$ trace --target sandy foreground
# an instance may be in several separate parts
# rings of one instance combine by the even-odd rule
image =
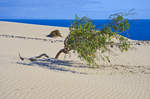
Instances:
[[[78,56],[73,54],[67,55],[62,54],[59,60],[54,59],[56,54],[63,46],[63,41],[69,32],[68,28],[49,26],[35,25],[18,23],[4,22],[0,22],[0,99],[150,99],[150,42],[145,42],[135,43],[129,51],[121,54],[118,50],[114,49],[112,50],[115,51],[111,54],[111,63],[105,63],[99,60],[100,67],[95,69],[88,68],[86,64],[79,60]],[[42,59],[38,61],[34,62],[28,61],[30,60],[21,61],[18,56],[19,52],[23,57],[29,58],[40,54],[45,53],[51,57],[48,59]],[[60,30],[64,38],[50,38],[46,37],[51,31],[56,29]]]

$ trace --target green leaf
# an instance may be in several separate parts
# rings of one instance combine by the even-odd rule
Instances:
[[[117,21],[122,21],[123,19],[123,17],[119,15],[118,17],[117,15]]]
[[[129,29],[130,25],[129,22],[128,24],[127,22],[126,25]]]
[[[128,19],[125,19],[125,24],[129,24]]]
[[[118,27],[115,25],[112,26],[112,27],[115,31],[116,33],[118,31]]]

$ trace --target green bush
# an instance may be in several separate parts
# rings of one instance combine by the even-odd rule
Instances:
[[[128,39],[122,36],[118,35],[118,33],[127,32],[127,31],[129,28],[129,24],[128,19],[124,19],[123,16],[119,15],[112,17],[112,21],[108,24],[106,24],[99,30],[96,29],[94,25],[90,19],[86,17],[81,17],[83,18],[76,17],[74,22],[70,27],[70,33],[66,38],[64,42],[64,48],[58,52],[55,58],[58,58],[61,52],[67,53],[72,50],[75,52],[77,52],[79,57],[84,60],[88,63],[90,67],[94,67],[96,63],[95,62],[96,56],[96,52],[99,50],[101,54],[104,54],[104,52],[109,51],[109,48],[115,46],[121,50],[123,53],[123,51],[127,51],[130,46]],[[107,59],[105,60],[110,61],[108,56],[102,55],[103,56],[102,59]],[[119,43],[114,42],[114,39],[119,41]]]

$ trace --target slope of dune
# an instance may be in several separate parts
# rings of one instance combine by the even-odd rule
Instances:
[[[113,49],[113,53],[111,57],[111,63],[105,63],[99,60],[100,67],[95,69],[88,68],[86,64],[79,59],[76,54],[66,55],[62,54],[59,60],[54,59],[56,54],[63,46],[63,41],[69,32],[68,28],[57,27],[51,26],[46,26],[26,24],[18,23],[4,22],[0,22],[0,99],[150,99],[150,44],[148,43],[144,43],[133,45],[132,48],[128,52],[122,53],[115,49]],[[33,62],[27,60],[21,61],[18,57],[19,53],[26,58],[36,56],[42,53],[46,53],[51,58],[47,59],[41,59],[37,61]],[[64,38],[48,38],[45,36],[55,29],[60,30]],[[36,38],[47,39],[45,40],[41,40]],[[19,35],[21,37],[15,37]]]

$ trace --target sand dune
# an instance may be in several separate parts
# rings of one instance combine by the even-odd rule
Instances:
[[[54,59],[56,54],[59,49],[63,48],[63,41],[69,32],[68,28],[57,27],[51,26],[46,26],[26,24],[18,23],[4,22],[0,22],[0,85],[0,99],[150,99],[150,44],[148,43],[141,42],[132,46],[133,48],[127,52],[121,54],[117,49],[113,49],[114,52],[111,57],[111,63],[105,63],[99,60],[100,67],[95,69],[91,69],[84,63],[78,58],[76,54],[71,54],[71,56],[62,54],[59,60]],[[46,53],[51,58],[45,59],[39,59],[38,61],[32,62],[28,60],[21,61],[18,56],[19,52],[25,58],[36,56],[42,53]],[[55,29],[59,29],[63,35],[63,38],[48,38],[45,36]]]

